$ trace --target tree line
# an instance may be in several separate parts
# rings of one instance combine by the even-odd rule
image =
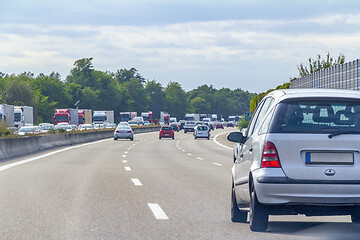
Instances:
[[[216,113],[221,112],[226,119],[230,115],[240,114],[249,111],[249,102],[255,94],[244,91],[239,88],[234,90],[227,88],[216,89],[211,85],[203,85],[190,91],[185,91],[179,82],[170,82],[164,87],[155,80],[147,80],[135,68],[125,69],[120,69],[115,72],[95,70],[92,62],[93,58],[84,58],[75,61],[74,65],[66,79],[62,80],[60,74],[55,72],[48,75],[42,73],[37,76],[30,72],[26,72],[19,74],[10,74],[0,73],[0,103],[15,105],[26,105],[34,107],[34,119],[35,123],[44,122],[51,122],[55,108],[74,108],[74,103],[79,101],[78,109],[107,110],[114,110],[116,120],[118,121],[119,112],[140,112],[150,111],[154,104],[160,105],[162,110],[179,119],[183,119],[186,113]]]

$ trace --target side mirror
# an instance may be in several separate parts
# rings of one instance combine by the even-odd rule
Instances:
[[[227,137],[228,140],[232,142],[241,143],[241,144],[245,143],[246,139],[242,134],[241,132],[231,132]]]

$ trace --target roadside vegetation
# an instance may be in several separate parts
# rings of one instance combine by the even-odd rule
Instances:
[[[230,115],[242,114],[249,111],[249,103],[254,94],[239,88],[232,90],[228,88],[215,89],[212,85],[202,85],[195,89],[186,92],[178,82],[169,82],[165,87],[155,80],[147,80],[135,68],[125,69],[120,69],[115,72],[95,70],[92,63],[93,58],[84,58],[76,61],[68,76],[63,80],[59,73],[53,72],[48,75],[42,73],[37,76],[30,72],[26,72],[19,74],[12,74],[0,73],[0,103],[15,105],[26,105],[34,107],[34,123],[50,122],[56,108],[73,108],[76,101],[80,100],[79,108],[97,110],[114,110],[116,121],[120,112],[143,112],[151,110],[154,105],[160,106],[162,110],[181,120],[188,112],[203,113],[214,113],[221,112],[226,119]]]

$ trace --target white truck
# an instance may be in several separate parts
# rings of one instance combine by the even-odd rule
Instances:
[[[200,114],[193,113],[191,114],[186,114],[185,117],[185,121],[200,121]]]
[[[33,107],[31,106],[15,106],[14,109],[14,125],[19,128],[26,125],[33,125]]]
[[[14,106],[12,105],[1,104],[0,107],[0,120],[4,122],[9,126],[7,127],[14,127]]]
[[[99,124],[110,123],[110,124],[114,123],[114,111],[94,111],[93,114],[93,123],[95,124]]]

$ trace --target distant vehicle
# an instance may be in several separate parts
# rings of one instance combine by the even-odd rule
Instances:
[[[170,123],[177,122],[177,118],[175,117],[170,117],[169,123],[172,124]]]
[[[211,119],[209,118],[205,118],[201,121],[206,122],[211,122]]]
[[[33,107],[29,106],[15,106],[14,109],[14,123],[15,127],[19,127],[17,128],[27,125],[33,125]]]
[[[114,123],[106,123],[105,122],[104,127],[108,129],[116,128],[118,126]]]
[[[83,124],[79,126],[79,130],[81,131],[88,130],[94,129],[93,128],[92,124]]]
[[[24,127],[20,127],[20,129],[18,131],[18,135],[23,136],[23,135],[32,134],[38,134],[39,132],[37,128],[34,127],[36,126],[22,126]]]
[[[185,124],[185,120],[180,120],[179,123],[179,130],[182,130]]]
[[[144,121],[144,126],[148,126],[152,124],[148,121]]]
[[[48,130],[54,129],[54,125],[52,124],[41,124],[43,125],[39,125],[40,129],[41,134],[42,133],[46,133],[50,131]]]
[[[215,130],[215,124],[216,126],[215,122],[209,122],[209,126],[211,130]]]
[[[121,139],[131,139],[129,140],[133,141],[134,137],[133,131],[130,126],[124,125],[125,124],[117,126],[117,127],[114,131],[114,140]]]
[[[129,126],[138,126],[138,121],[130,121],[128,122]]]
[[[123,125],[129,126],[129,123],[127,122],[120,122],[118,125],[118,126]]]
[[[144,118],[142,117],[136,117],[134,118],[133,118],[131,122],[135,122],[133,121],[137,122],[137,125],[143,125],[144,123]]]
[[[196,122],[194,121],[186,121],[184,127],[184,133],[190,132],[194,132],[194,129],[196,125]]]
[[[7,126],[9,127],[13,127],[15,126],[14,121],[14,106],[12,105],[0,104],[0,121],[5,122],[6,122]]]
[[[210,137],[210,130],[208,126],[206,125],[197,125],[194,130],[194,133],[193,134],[195,139],[200,138],[207,138],[209,141]]]
[[[235,116],[229,116],[227,120],[229,121],[227,122],[235,122]]]
[[[172,138],[174,141],[174,133],[173,129],[169,126],[162,126],[159,132],[159,139],[166,138]]]
[[[234,127],[235,126],[234,122],[230,121],[227,122],[227,127]]]
[[[219,128],[224,129],[224,126],[222,122],[216,122],[216,123],[215,125],[217,130]]]
[[[186,114],[185,116],[185,120],[188,121],[200,121],[200,114],[192,113],[194,114]]]
[[[79,109],[78,112],[78,125],[87,124],[92,124],[92,110],[86,109]]]
[[[170,124],[170,126],[173,130],[178,132],[179,130],[179,123],[175,122],[174,122]]]
[[[93,124],[93,129],[104,129],[105,127],[106,126],[102,123],[93,123],[92,126]]]
[[[94,111],[93,114],[93,123],[96,124],[113,123],[114,123],[114,111]]]
[[[360,136],[360,92],[351,90],[325,89],[284,89],[271,92],[262,99],[254,113],[245,135],[237,131],[229,134],[227,139],[233,142],[243,144],[240,153],[233,165],[232,176],[231,221],[246,223],[249,214],[250,230],[255,231],[267,231],[269,215],[303,214],[309,216],[351,215],[352,223],[360,224],[360,213],[359,180],[360,164],[358,157],[360,150],[359,140]]]
[[[120,122],[127,122],[131,120],[132,119],[131,117],[131,113],[129,112],[120,112]]]
[[[203,121],[205,117],[206,118],[207,118],[207,114],[200,114],[200,119],[198,120]]]
[[[73,130],[74,130],[72,126],[68,124],[64,123],[60,123],[56,125],[54,129],[57,130],[64,129],[68,132],[72,131]]]

